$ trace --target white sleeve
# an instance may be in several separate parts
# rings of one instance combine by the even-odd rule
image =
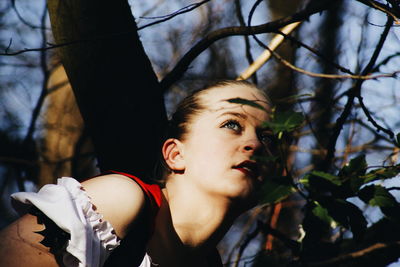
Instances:
[[[20,212],[28,208],[33,205],[42,212],[64,231],[70,234],[70,239],[68,242],[63,258],[63,262],[67,267],[78,266],[94,266],[92,267],[102,266],[112,250],[118,246],[120,242],[113,229],[110,223],[102,219],[102,215],[95,211],[86,192],[82,189],[82,185],[74,179],[69,177],[64,177],[57,180],[57,185],[52,184],[46,185],[40,189],[38,193],[28,192],[24,192],[16,193],[12,195],[13,204],[16,210]]]

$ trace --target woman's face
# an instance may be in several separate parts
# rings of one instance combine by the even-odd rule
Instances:
[[[235,199],[254,197],[254,193],[262,180],[261,169],[252,156],[265,154],[265,143],[266,131],[261,128],[262,122],[268,120],[268,112],[248,105],[229,103],[227,99],[239,98],[256,101],[268,111],[267,101],[263,95],[254,88],[240,85],[217,88],[208,91],[200,98],[206,109],[194,117],[188,128],[188,133],[183,141],[185,165],[185,181],[194,183],[196,187],[210,194]]]

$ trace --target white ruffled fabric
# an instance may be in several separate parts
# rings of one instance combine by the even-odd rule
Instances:
[[[118,246],[120,241],[115,234],[111,224],[104,220],[100,214],[95,211],[86,192],[82,189],[82,185],[74,179],[69,177],[63,177],[57,180],[57,185],[52,184],[46,185],[37,193],[29,192],[23,192],[12,194],[13,204],[16,210],[21,213],[27,210],[32,205],[40,210],[63,230],[70,234],[71,238],[68,242],[63,259],[64,264],[68,267],[78,267],[88,266],[93,267],[102,266],[112,250]]]

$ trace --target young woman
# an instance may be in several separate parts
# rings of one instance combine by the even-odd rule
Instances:
[[[257,189],[265,176],[265,170],[253,157],[268,153],[269,139],[267,130],[261,124],[269,118],[269,106],[267,97],[254,86],[246,82],[229,81],[220,83],[192,94],[179,105],[170,122],[168,137],[162,145],[165,186],[161,189],[156,185],[147,185],[134,176],[114,171],[85,181],[81,184],[71,178],[63,178],[55,185],[47,185],[38,193],[18,193],[13,196],[16,207],[33,206],[30,212],[4,230],[1,235],[0,266],[125,266],[222,266],[216,246],[238,216],[257,203]],[[238,98],[253,101],[263,108],[239,103],[230,100]]]

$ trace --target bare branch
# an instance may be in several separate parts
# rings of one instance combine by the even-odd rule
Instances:
[[[175,16],[189,12],[198,7],[212,0],[204,0],[204,1],[196,3],[191,4],[176,11],[171,14],[163,16],[153,17],[139,17],[142,18],[148,19],[163,18],[161,19],[156,21],[145,25],[137,28],[139,29],[137,30],[141,30],[148,27],[167,21],[175,17]]]
[[[60,44],[46,44],[49,46],[37,48],[25,48],[25,49],[13,52],[8,52],[9,49],[12,43],[12,41],[10,38],[10,42],[6,49],[4,53],[0,53],[1,56],[13,56],[21,54],[28,52],[39,52],[48,50],[52,49],[66,46],[84,42],[87,41],[94,41],[92,40],[82,40],[76,41]]]
[[[249,64],[253,64],[252,63],[254,60],[251,52],[250,41],[249,36],[247,36],[245,35],[244,37],[246,53],[246,58]],[[241,5],[240,0],[235,0],[236,14],[240,24],[240,26],[244,26],[246,25],[244,19],[241,8]],[[253,73],[255,74],[252,77],[253,83],[257,84],[257,73]]]
[[[350,70],[332,61],[325,57],[322,53],[308,45],[293,37],[288,34],[283,33],[285,32],[280,31],[276,32],[282,35],[287,39],[296,44],[308,50],[323,60],[327,63],[333,66],[343,72],[346,73],[353,75],[355,74]]]
[[[396,10],[391,9],[387,6],[383,4],[373,0],[356,0],[368,6],[383,12],[387,14],[388,16],[392,17],[394,21],[396,21],[397,25],[399,23],[400,13]]]
[[[376,64],[376,65],[371,72],[375,72],[379,71],[379,68],[384,65],[385,65],[392,59],[396,57],[400,56],[400,53],[396,53],[394,54],[389,56],[382,60],[380,63]]]
[[[38,100],[33,112],[30,124],[28,128],[28,131],[24,139],[23,143],[27,142],[31,139],[33,134],[35,130],[35,125],[45,98],[47,94],[47,84],[49,76],[49,72],[47,66],[47,55],[46,50],[42,50],[44,51],[41,51],[40,60],[40,65],[42,70],[43,76],[42,88],[41,93]],[[44,29],[44,27],[42,27],[41,33],[42,37],[42,41],[43,45],[47,42],[47,35]],[[45,25],[46,15],[47,17],[47,5],[45,5],[42,16],[42,25]]]
[[[329,260],[318,262],[311,262],[307,263],[307,266],[336,266],[340,263],[344,263],[353,260],[357,259],[376,252],[384,253],[387,251],[395,248],[396,249],[400,248],[400,242],[393,242],[391,243],[377,243],[366,248],[358,251],[346,254],[341,255],[337,257],[329,259]]]
[[[257,26],[247,27],[229,27],[220,29],[209,33],[206,37],[201,40],[185,54],[170,73],[164,77],[161,83],[162,88],[165,90],[180,78],[187,69],[193,60],[212,44],[216,41],[229,36],[246,35],[251,35],[265,33],[275,32],[279,29],[291,23],[306,20],[312,15],[321,12],[330,8],[331,4],[326,4],[322,5],[317,5],[308,7],[290,16]],[[340,0],[334,0],[329,3],[333,3]]]
[[[272,49],[265,45],[257,38],[258,39],[256,39],[259,44],[266,49],[280,62],[293,70],[311,77],[323,78],[334,79],[343,79],[366,80],[372,80],[385,77],[390,78],[396,78],[398,73],[400,73],[400,70],[392,73],[388,73],[373,75],[347,75],[333,74],[317,73],[309,71],[306,70],[298,67],[292,64],[283,58],[277,53]]]
[[[285,38],[281,35],[277,34],[271,41],[268,48],[244,71],[237,77],[237,80],[245,80],[249,78],[251,76],[269,60],[272,53],[271,50],[273,51],[274,50],[281,44],[284,39]],[[301,22],[296,22],[285,26],[281,31],[286,33],[290,33],[292,31],[297,28],[300,23]]]
[[[18,10],[16,6],[15,0],[11,0],[11,4],[12,8],[15,12],[19,20],[24,24],[33,29],[43,29],[50,30],[49,28],[45,28],[44,25],[42,25],[38,26],[31,23],[25,20]]]
[[[397,12],[395,13],[400,14],[400,9],[399,2],[396,0],[387,0],[387,2],[389,2],[392,6],[392,8]]]
[[[229,255],[228,260],[230,262],[232,258],[235,250],[240,249],[243,243],[246,239],[247,234],[250,230],[250,229],[256,221],[259,216],[262,212],[266,212],[266,209],[270,207],[270,205],[269,204],[265,205],[266,204],[255,207],[254,209],[253,209],[246,223],[242,228],[241,235],[239,239],[233,247]],[[232,262],[238,262],[238,259],[240,259],[241,255],[236,255],[236,259],[233,261],[232,259]]]
[[[77,40],[60,44],[44,44],[49,46],[45,46],[38,48],[27,48],[13,52],[9,52],[12,42],[11,38],[10,41],[4,53],[0,53],[0,55],[7,56],[13,56],[28,52],[39,52],[61,47],[69,46],[70,45],[86,42],[109,39],[122,35],[126,35],[131,33],[137,29],[127,32],[123,32],[112,34],[105,36],[99,36],[98,38]],[[201,2],[189,5],[189,6],[182,8],[175,12],[167,16],[163,19],[143,26],[138,28],[138,31],[145,28],[171,19],[176,16],[190,11],[212,0],[206,0]],[[28,23],[21,19],[25,23],[33,28],[48,29],[42,26],[35,26]],[[17,10],[15,9],[18,16],[20,16]],[[16,0],[12,0],[13,2]]]
[[[332,131],[333,133],[330,139],[327,149],[327,154],[324,160],[323,170],[328,170],[334,157],[336,144],[337,140],[344,125],[346,121],[352,110],[353,104],[355,98],[360,95],[361,88],[364,80],[357,80],[353,88],[348,91],[348,100],[342,113],[338,119],[337,119],[335,128]],[[377,59],[377,58],[381,51],[389,30],[391,25],[393,21],[390,17],[388,17],[387,26],[384,30],[369,62],[362,72],[362,76],[368,74],[373,68]]]
[[[365,105],[363,101],[360,90],[358,90],[357,98],[358,98],[360,104],[362,109],[370,122],[375,126],[378,132],[382,131],[389,135],[390,139],[394,137],[394,133],[390,130],[383,127],[379,125],[371,115],[369,111]],[[387,37],[393,22],[393,19],[390,17],[388,17],[387,23],[383,33],[382,33],[380,41],[378,44],[377,48],[378,49],[374,51],[379,51],[376,53],[374,53],[373,58],[375,62],[379,54],[379,52],[383,46],[383,44]],[[372,70],[374,64],[369,64],[369,68]]]
[[[245,240],[244,240],[239,248],[239,251],[234,262],[235,264],[232,266],[237,267],[241,259],[243,252],[250,242],[252,240],[256,237],[261,230],[262,223],[258,220],[257,221],[257,227],[252,232],[248,233]]]
[[[395,190],[400,190],[400,187],[389,187],[386,189],[390,191]]]

